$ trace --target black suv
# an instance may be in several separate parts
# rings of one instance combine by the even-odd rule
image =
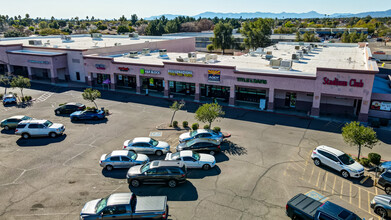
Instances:
[[[378,183],[380,186],[384,187],[384,192],[385,190],[386,194],[391,195],[391,170],[386,170],[385,172],[381,174],[379,178]]]
[[[177,186],[178,183],[182,183],[186,181],[186,169],[183,161],[169,161],[157,160],[141,165],[132,167],[128,170],[127,177],[128,184],[134,187],[138,187],[141,183],[150,184],[156,184],[158,183],[163,184],[168,184],[168,186],[172,188]]]
[[[194,139],[193,140],[186,142],[180,143],[176,148],[176,149],[178,152],[184,150],[190,150],[198,152],[205,152],[211,154],[209,155],[214,155],[219,152],[221,151],[220,144],[220,143],[214,140]]]
[[[67,103],[65,104],[60,106],[54,110],[54,111],[56,115],[65,114],[70,114],[77,111],[82,111],[86,109],[86,106],[84,104],[78,103]]]

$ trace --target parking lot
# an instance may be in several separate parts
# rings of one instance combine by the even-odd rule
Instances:
[[[187,182],[175,188],[170,188],[163,185],[149,185],[133,188],[128,186],[125,176],[127,170],[105,171],[98,164],[101,155],[123,147],[123,142],[129,138],[153,135],[155,139],[168,142],[174,152],[180,134],[187,130],[157,130],[156,126],[170,121],[172,113],[169,108],[170,100],[122,93],[102,92],[102,98],[97,101],[98,106],[107,108],[111,113],[107,120],[72,123],[68,116],[54,116],[54,110],[60,103],[71,102],[79,102],[93,106],[82,99],[81,92],[76,89],[34,85],[33,89],[26,89],[23,94],[32,96],[35,100],[30,106],[0,107],[1,119],[20,114],[64,124],[66,128],[65,135],[55,138],[35,138],[24,140],[10,132],[2,130],[0,136],[0,172],[1,176],[0,183],[0,219],[77,219],[85,202],[117,192],[133,192],[140,196],[167,195],[170,209],[169,219],[288,219],[285,213],[285,204],[290,198],[299,193],[316,193],[323,196],[324,201],[329,200],[356,212],[360,217],[367,219],[375,216],[369,206],[370,201],[376,194],[384,194],[383,190],[374,186],[372,178],[361,184],[360,180],[344,179],[337,173],[323,167],[316,167],[310,158],[310,151],[320,144],[332,146],[351,154],[356,155],[356,148],[345,145],[339,132],[343,124],[338,122],[323,121],[284,115],[231,108],[226,108],[226,118],[212,124],[233,135],[222,145],[222,152],[216,156],[217,166],[209,171],[199,170],[190,170]],[[391,143],[391,135],[385,131],[378,131],[381,143],[372,150],[381,154],[383,159],[389,160],[391,155],[389,148]],[[185,120],[191,124],[195,122],[194,113],[198,105],[194,103],[187,103],[185,110],[177,112],[175,119],[180,123]],[[369,150],[364,148],[363,155],[368,155]],[[160,159],[152,155],[150,159]]]

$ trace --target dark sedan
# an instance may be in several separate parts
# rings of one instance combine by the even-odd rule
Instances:
[[[70,115],[71,122],[72,121],[83,120],[93,120],[104,119],[105,117],[105,112],[102,110],[97,110],[93,109],[95,110],[77,111],[75,112]]]
[[[67,103],[63,105],[62,105],[55,109],[55,113],[56,115],[65,114],[70,114],[76,111],[82,111],[86,109],[86,106],[84,104],[78,103]]]
[[[209,140],[197,139],[193,139],[193,140],[186,142],[180,143],[176,148],[176,149],[178,152],[184,150],[190,150],[198,152],[205,152],[211,154],[209,155],[214,155],[219,152],[221,151],[220,144],[220,142],[219,141]]]

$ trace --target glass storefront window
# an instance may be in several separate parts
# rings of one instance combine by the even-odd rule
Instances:
[[[169,84],[170,92],[175,93],[179,93],[189,95],[194,95],[195,93],[195,85],[194,83],[190,83],[180,82],[169,81]]]
[[[225,100],[226,101],[230,100],[229,99],[229,96],[230,88],[228,87],[213,85],[207,85],[203,84],[200,86],[201,90],[201,96],[215,98],[220,98]]]
[[[143,89],[147,89],[161,92],[164,91],[164,81],[162,79],[148,78],[142,78],[142,85]]]
[[[101,84],[106,80],[110,78],[110,75],[106,74],[103,74],[97,73],[97,84]]]
[[[266,90],[253,89],[249,88],[236,87],[236,100],[250,102],[259,103],[260,99],[266,99]]]
[[[136,88],[137,84],[136,81],[136,77],[134,76],[120,75],[116,75],[116,78],[117,86],[122,87]]]

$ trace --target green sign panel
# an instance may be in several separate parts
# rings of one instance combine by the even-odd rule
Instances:
[[[237,81],[240,82],[256,83],[261,84],[267,84],[267,80],[256,79],[244,78],[237,78]]]

